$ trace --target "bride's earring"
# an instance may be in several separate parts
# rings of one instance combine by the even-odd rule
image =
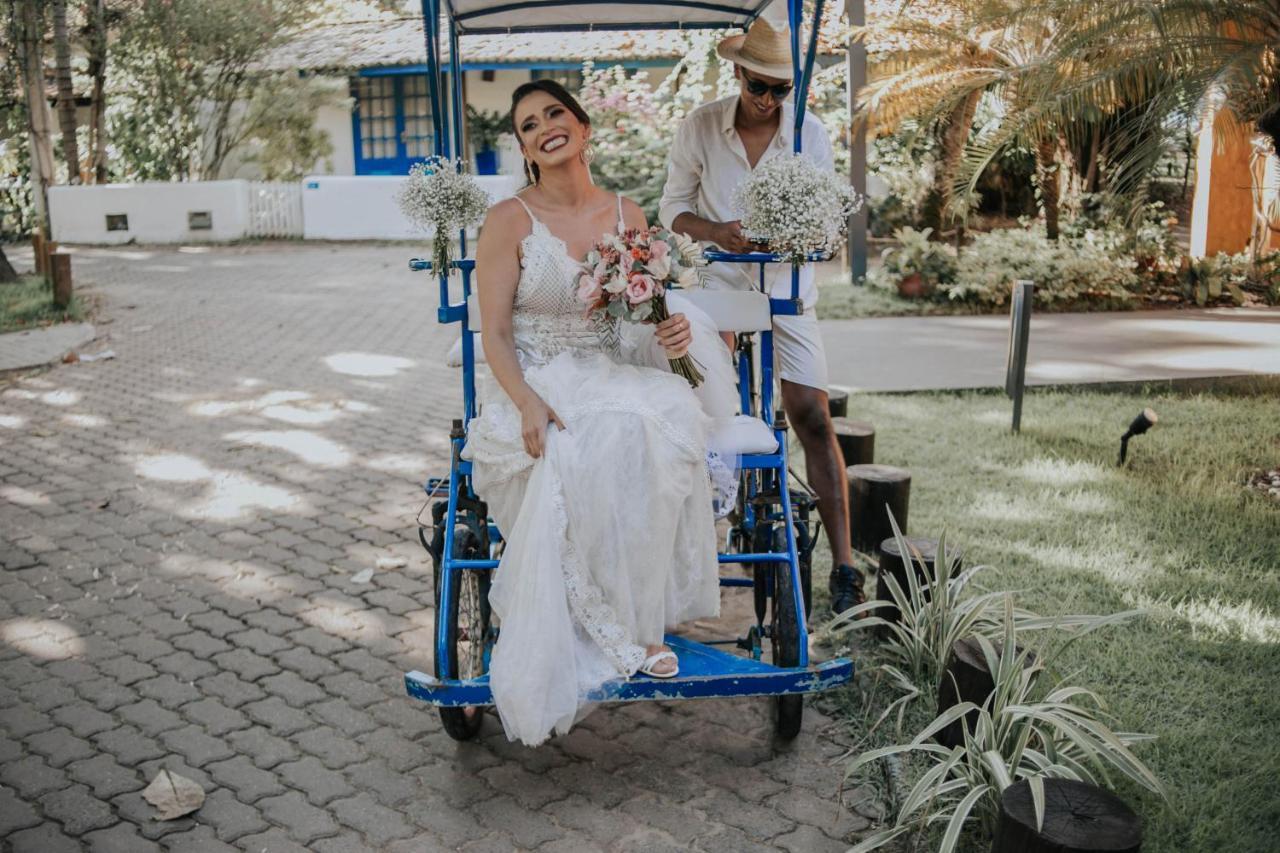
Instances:
[[[595,156],[595,152],[589,140],[586,140],[580,152],[580,158],[584,165],[590,165]]]
[[[531,161],[525,158],[524,163],[524,170],[527,181],[531,184],[536,186],[538,182],[538,176],[533,171]]]

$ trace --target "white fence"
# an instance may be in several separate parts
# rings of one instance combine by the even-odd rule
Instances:
[[[251,182],[249,188],[248,236],[254,237],[277,238],[303,237],[304,232],[301,184],[292,182]]]
[[[394,199],[405,179],[390,177],[309,176],[299,183],[236,180],[180,183],[151,183],[53,187],[49,194],[53,239],[61,242],[90,244],[223,242],[252,238],[294,238],[340,240],[427,240],[430,236],[407,220]],[[512,176],[477,176],[476,180],[495,202],[513,194],[522,181]]]

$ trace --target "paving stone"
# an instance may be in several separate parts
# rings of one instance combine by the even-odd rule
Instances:
[[[240,709],[255,721],[267,726],[274,735],[286,736],[315,725],[304,712],[291,707],[278,697],[270,696],[269,698],[245,705]]]
[[[68,785],[68,781],[63,771],[51,767],[38,756],[31,755],[17,761],[0,766],[0,782],[15,790],[22,798],[31,801],[45,793],[62,789]]]
[[[234,673],[245,681],[252,682],[266,675],[279,671],[279,666],[267,657],[258,654],[247,648],[237,648],[232,651],[219,654],[214,656],[213,661],[220,668]]]
[[[217,789],[208,794],[204,803],[198,813],[200,822],[212,826],[218,839],[225,842],[232,842],[246,835],[261,832],[269,827],[259,810],[236,799],[232,792],[225,789]]]
[[[266,656],[286,650],[291,644],[286,640],[268,633],[259,628],[253,628],[246,631],[230,635],[226,639],[240,649],[247,649],[261,656]]]
[[[344,825],[362,833],[372,844],[381,845],[393,840],[406,837],[414,833],[413,829],[398,812],[383,807],[367,794],[362,794],[355,797],[336,800],[330,803],[328,807],[331,813]]]
[[[239,849],[249,853],[312,853],[307,848],[296,843],[289,839],[286,833],[279,829],[272,829],[266,832],[242,838],[238,844]]]
[[[161,738],[170,751],[183,755],[193,766],[202,767],[209,763],[231,757],[234,753],[233,748],[223,739],[211,736],[198,726],[188,726],[164,733]]]
[[[68,834],[78,836],[90,831],[107,827],[116,823],[118,819],[108,804],[95,796],[89,788],[83,785],[75,784],[63,789],[46,794],[38,800],[45,816],[57,820]]]
[[[184,721],[182,716],[161,706],[153,699],[147,699],[138,703],[119,708],[116,712],[119,716],[139,729],[153,735],[184,726]]]
[[[227,706],[215,699],[208,698],[187,704],[182,707],[182,714],[189,720],[203,727],[209,734],[217,736],[248,727],[252,723],[245,715],[234,709]]]
[[[213,828],[209,826],[199,826],[187,832],[166,835],[161,841],[164,848],[169,853],[240,853],[240,849],[218,839]]]
[[[381,853],[389,848],[384,848],[380,851],[373,847],[358,833],[351,831],[342,831],[337,835],[317,840],[310,846],[315,853]],[[447,853],[446,849],[424,834],[409,840],[417,842],[417,846],[412,849],[417,853]]]
[[[320,683],[328,693],[344,698],[356,707],[364,708],[373,703],[384,701],[388,698],[388,694],[378,685],[352,673],[345,671],[334,676],[322,678]]]
[[[171,674],[164,674],[157,677],[136,683],[135,688],[140,695],[155,700],[166,708],[175,709],[200,697],[200,692],[191,682],[179,680]]]
[[[148,634],[139,634],[122,639],[119,644],[120,648],[131,657],[139,661],[146,663],[156,658],[171,654],[174,650],[174,645],[169,642]]]
[[[229,634],[244,631],[248,627],[244,622],[233,618],[219,610],[212,610],[189,617],[188,622],[192,627],[206,632],[215,637],[222,638]]]
[[[113,755],[119,763],[125,766],[133,766],[143,761],[161,757],[167,753],[167,749],[155,739],[130,726],[124,726],[95,736],[94,741],[98,748]]]
[[[83,839],[90,853],[159,853],[162,849],[160,845],[142,837],[134,826],[126,822],[121,822],[108,829],[100,830],[86,834]]]
[[[154,677],[158,674],[153,667],[126,654],[122,654],[118,657],[99,664],[98,667],[101,672],[124,686],[130,686],[137,682]]]
[[[318,727],[308,729],[292,737],[292,741],[304,752],[315,756],[329,769],[340,769],[350,764],[365,760],[369,757],[365,749],[343,733],[328,727]]]
[[[263,678],[259,683],[262,688],[270,693],[283,699],[291,705],[295,707],[301,708],[325,698],[324,691],[312,683],[301,678],[297,673],[286,671],[275,675]]]
[[[75,839],[66,835],[54,823],[46,823],[42,825],[15,833],[7,839],[12,853],[81,853],[85,848]]]
[[[766,801],[766,805],[800,824],[816,827],[832,838],[843,840],[852,834],[866,829],[870,824],[869,820],[846,809],[841,802],[822,798],[802,788],[793,788],[783,792]]]
[[[95,796],[101,799],[109,799],[119,794],[140,789],[146,784],[139,779],[139,774],[133,769],[120,765],[110,754],[100,753],[91,758],[68,765],[65,771],[69,777],[92,788]]]
[[[591,802],[581,795],[576,794],[546,805],[543,811],[560,826],[578,831],[607,846],[622,838],[639,832],[647,824],[617,809],[605,808]]]
[[[232,672],[223,671],[212,677],[200,680],[200,690],[215,697],[231,708],[238,708],[247,702],[254,701],[264,698],[266,694],[261,688],[251,682],[245,681]]]
[[[562,837],[565,832],[541,814],[527,811],[512,798],[504,795],[499,795],[489,800],[484,808],[478,811],[477,818],[481,824],[493,830],[501,830],[510,834],[516,844],[523,848],[531,849]]]
[[[7,838],[15,831],[40,824],[42,818],[31,805],[18,797],[14,791],[6,787],[0,786],[0,839]]]
[[[245,615],[244,620],[250,626],[260,629],[268,634],[278,638],[303,627],[303,623],[298,620],[270,608],[264,608],[252,614]]]
[[[0,709],[0,730],[12,737],[24,738],[30,735],[45,731],[53,727],[53,722],[44,714],[28,706],[19,704],[8,708]]]
[[[381,759],[374,759],[369,761],[347,767],[343,772],[357,789],[372,793],[382,805],[393,807],[407,800],[417,797],[421,790],[412,777],[394,771]],[[314,776],[309,788],[315,788]]]
[[[252,804],[262,797],[281,793],[284,789],[274,774],[255,767],[248,757],[241,755],[231,759],[207,765],[206,770],[218,783],[233,790],[239,800]]]
[[[848,849],[850,845],[844,842],[833,840],[817,828],[809,826],[798,826],[794,831],[774,838],[771,843],[779,849],[789,851],[789,853],[824,853],[828,851],[832,853],[842,853]]]
[[[51,767],[61,767],[80,758],[88,758],[97,752],[91,743],[74,735],[70,729],[57,728],[27,737],[27,747],[44,757]]]
[[[373,717],[342,699],[330,699],[308,707],[309,713],[350,737],[355,737],[378,728],[379,724]]]
[[[326,658],[316,654],[306,647],[298,646],[274,656],[274,660],[285,669],[298,674],[303,679],[308,682],[314,682],[323,677],[335,674],[342,670]]]
[[[116,724],[108,714],[123,705],[138,701],[141,697],[137,691],[108,678],[99,678],[74,684],[76,691],[86,702],[91,704],[97,711],[102,712],[105,723],[97,726],[98,732],[112,727]],[[92,731],[80,731],[77,726],[68,722],[63,723],[83,735],[92,734]],[[54,713],[66,711],[65,707]]]
[[[343,774],[327,768],[314,756],[306,756],[300,760],[280,765],[276,769],[279,777],[291,787],[304,793],[313,804],[322,805],[337,797],[347,797],[356,793]],[[363,790],[362,779],[386,783],[385,777],[374,776],[368,772],[368,763],[348,769],[349,776]],[[397,775],[396,779],[404,779]]]
[[[197,658],[206,659],[222,652],[231,650],[231,645],[212,635],[203,631],[191,631],[193,632],[175,638],[172,642],[172,646],[189,653]]]
[[[151,663],[156,669],[170,674],[180,681],[191,682],[214,674],[218,671],[216,667],[186,651],[176,651],[169,655],[154,659]],[[183,637],[189,637],[194,635],[188,634]]]
[[[304,844],[308,844],[315,839],[338,832],[338,825],[328,811],[311,805],[299,792],[290,792],[279,796],[269,797],[256,804],[266,818],[272,822],[285,828],[292,839]]]
[[[67,684],[55,679],[46,679],[23,686],[21,690],[20,697],[15,695],[15,702],[19,700],[33,710],[46,714],[61,706],[77,703],[77,693]],[[14,703],[0,703],[1,705]],[[0,722],[0,728],[4,724]]]
[[[227,739],[238,753],[251,757],[256,766],[262,769],[271,769],[281,762],[297,759],[300,754],[296,747],[288,741],[271,733],[262,727],[253,727],[228,734]]]

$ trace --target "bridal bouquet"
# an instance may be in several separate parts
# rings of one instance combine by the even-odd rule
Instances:
[[[744,231],[768,243],[769,250],[794,263],[805,263],[811,253],[835,250],[846,232],[848,218],[862,206],[862,200],[854,190],[804,156],[794,155],[773,157],[754,170],[735,192],[734,202],[744,213],[740,222]]]
[[[479,223],[484,217],[490,205],[489,196],[463,168],[461,161],[434,156],[411,167],[408,178],[396,198],[402,210],[408,218],[424,229],[434,229],[432,263],[434,272],[448,276],[453,233]]]
[[[698,246],[692,239],[655,227],[646,230],[630,229],[621,234],[605,234],[592,248],[582,265],[583,273],[577,278],[577,297],[586,307],[585,315],[590,318],[659,323],[670,317],[666,302],[666,292],[672,286],[691,288],[701,283],[700,267],[705,264]],[[688,354],[671,360],[672,371],[687,379],[696,388],[704,379]]]

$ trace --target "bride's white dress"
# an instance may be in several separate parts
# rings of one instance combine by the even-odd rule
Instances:
[[[705,455],[710,419],[685,379],[662,369],[625,363],[617,334],[611,325],[585,319],[575,292],[576,264],[565,248],[522,202],[534,225],[522,244],[522,270],[515,298],[513,328],[517,354],[527,382],[563,420],[565,431],[549,425],[543,457],[535,461],[523,448],[520,413],[492,378],[480,388],[481,414],[471,422],[464,458],[472,459],[474,489],[486,502],[507,543],[489,595],[501,632],[491,659],[490,684],[508,738],[536,746],[553,733],[564,733],[590,709],[588,694],[610,680],[634,675],[645,658],[645,646],[662,643],[664,629],[690,619],[714,616],[719,612],[717,545]]]

